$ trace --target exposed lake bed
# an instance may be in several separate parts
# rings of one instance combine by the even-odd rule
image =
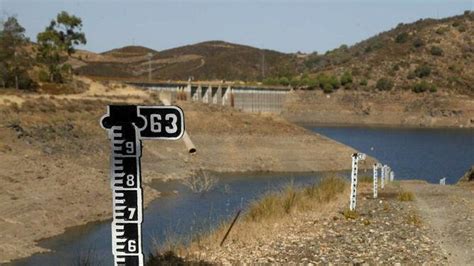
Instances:
[[[219,181],[217,186],[211,191],[202,195],[193,193],[179,181],[153,181],[152,187],[161,192],[161,197],[151,202],[145,212],[145,219],[143,227],[145,252],[152,252],[156,243],[162,243],[171,238],[186,242],[196,233],[210,230],[222,222],[230,219],[240,207],[245,209],[249,202],[256,199],[267,192],[280,188],[286,184],[293,182],[298,185],[307,185],[321,177],[325,173],[235,173],[233,174],[217,174]],[[456,174],[465,170],[460,169],[472,162],[473,152],[466,144],[473,140],[473,130],[459,129],[415,129],[340,127],[309,127],[314,131],[360,150],[390,165],[399,179],[412,179],[415,175],[431,183],[438,183],[438,173],[446,173],[449,183],[455,183],[462,174]],[[100,259],[110,262],[112,258],[110,250],[110,222],[104,222],[75,229],[63,235],[41,242],[41,246],[51,249],[57,252],[36,255],[15,264],[22,265],[45,265],[67,259],[72,260],[91,252],[100,252]],[[422,150],[433,148],[428,156]],[[371,175],[371,171],[364,172],[360,174]],[[347,176],[347,171],[340,173]]]

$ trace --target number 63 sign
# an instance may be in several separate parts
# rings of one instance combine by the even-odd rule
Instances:
[[[112,145],[111,162],[111,185],[113,193],[112,248],[116,265],[144,265],[141,232],[141,224],[143,220],[143,212],[141,180],[141,166],[140,162],[142,145],[140,140],[147,139],[155,139],[176,140],[182,137],[184,133],[184,116],[182,110],[175,106],[145,106],[123,105],[109,105],[107,114],[102,117],[101,126],[108,131],[108,135]]]

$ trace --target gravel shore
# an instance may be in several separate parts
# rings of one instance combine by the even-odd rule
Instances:
[[[267,235],[254,243],[231,240],[222,248],[214,247],[199,254],[200,258],[217,264],[254,263],[300,263],[325,264],[329,263],[340,264],[421,264],[425,263],[436,264],[447,264],[447,258],[441,248],[432,238],[429,227],[422,221],[413,202],[402,202],[397,199],[396,187],[392,186],[380,193],[378,199],[372,199],[369,193],[360,195],[357,210],[358,217],[354,219],[346,218],[343,214],[343,210],[348,207],[343,197],[335,207],[323,217],[317,212],[295,214],[286,222],[277,226],[273,234]]]

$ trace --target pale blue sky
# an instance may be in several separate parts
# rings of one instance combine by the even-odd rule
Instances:
[[[146,46],[158,50],[210,40],[222,40],[285,52],[309,52],[316,51],[321,52],[338,47],[342,44],[353,44],[380,32],[393,28],[400,22],[413,22],[420,18],[438,18],[460,14],[465,10],[473,10],[474,0],[451,0],[441,1],[403,0],[399,1],[379,0],[344,1],[340,0],[330,1],[254,1],[247,0],[235,1],[133,1],[51,0],[0,0],[1,15],[3,19],[9,15],[16,15],[20,22],[25,27],[30,40],[35,40],[38,32],[42,30],[59,11],[65,10],[82,18],[88,43],[82,48],[98,52],[133,44]]]

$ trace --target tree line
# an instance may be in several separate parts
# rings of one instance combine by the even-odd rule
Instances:
[[[4,22],[0,23],[0,85],[4,88],[11,87],[24,90],[33,90],[38,86],[36,81],[56,83],[64,83],[69,82],[72,78],[72,67],[65,61],[76,51],[75,46],[86,44],[86,39],[85,35],[82,31],[82,19],[63,11],[53,18],[43,32],[38,33],[36,44],[32,43],[25,35],[25,29],[14,16],[8,17]]]

